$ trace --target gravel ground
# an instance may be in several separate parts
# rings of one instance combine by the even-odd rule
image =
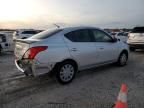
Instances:
[[[0,57],[0,108],[111,108],[117,97],[120,87],[121,83],[126,83],[128,87],[128,104],[129,108],[144,108],[144,51],[139,51],[135,52],[131,52],[127,66],[123,67],[119,67],[114,65],[109,65],[89,70],[86,70],[79,73],[77,75],[73,82],[67,85],[62,85],[57,82],[52,76],[52,78],[47,75],[41,76],[36,78],[30,77],[25,77],[22,73],[18,72],[14,64],[14,57],[12,53],[1,54]]]

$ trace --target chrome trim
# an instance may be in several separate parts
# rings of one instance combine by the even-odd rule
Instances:
[[[24,70],[22,68],[21,69],[17,63],[17,61],[15,59],[15,64],[18,69],[19,70],[24,73]]]

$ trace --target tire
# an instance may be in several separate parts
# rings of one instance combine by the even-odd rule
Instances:
[[[70,61],[66,61],[64,62],[63,62],[57,65],[55,72],[56,72],[56,77],[59,83],[60,82],[62,84],[67,84],[71,82],[74,78],[77,70],[75,65],[76,64]]]
[[[130,46],[130,51],[135,51],[135,48],[131,47]]]
[[[128,53],[126,52],[122,52],[119,57],[117,63],[119,66],[125,66],[127,63],[128,57]]]

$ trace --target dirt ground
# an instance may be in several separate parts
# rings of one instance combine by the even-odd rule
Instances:
[[[131,52],[127,66],[123,67],[119,67],[114,65],[109,65],[89,70],[86,70],[79,73],[77,75],[73,82],[67,85],[62,85],[57,82],[54,77],[52,78],[47,75],[41,76],[36,78],[30,77],[25,77],[25,75],[17,70],[14,63],[14,57],[12,53],[6,53],[0,55],[0,108],[110,108],[116,100],[120,87],[121,83],[126,83],[128,87],[128,108],[144,108],[144,51],[137,51],[135,52]]]

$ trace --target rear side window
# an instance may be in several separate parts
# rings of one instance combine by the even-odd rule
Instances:
[[[51,29],[44,31],[37,34],[29,38],[32,39],[45,39],[60,32],[63,30],[61,29]]]
[[[78,30],[70,32],[66,34],[65,33],[65,37],[72,41],[73,42],[94,42],[94,37],[93,39],[91,34],[90,36],[90,31],[87,29],[80,29],[82,30]]]
[[[135,27],[132,31],[132,33],[144,33],[144,27]]]

